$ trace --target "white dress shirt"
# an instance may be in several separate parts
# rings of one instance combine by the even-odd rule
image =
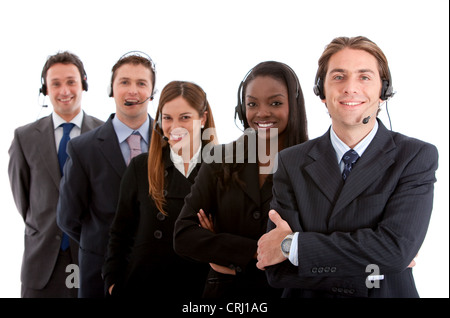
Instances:
[[[52,118],[54,127],[55,141],[56,145],[56,149],[57,153],[59,149],[59,145],[63,135],[63,127],[60,127],[60,125],[67,122],[56,113],[54,112],[52,114]],[[81,133],[81,127],[83,119],[84,113],[85,112],[81,111],[68,123],[72,123],[76,125],[71,130],[69,135],[71,139],[80,135]]]

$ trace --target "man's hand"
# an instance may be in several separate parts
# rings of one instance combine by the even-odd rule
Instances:
[[[282,254],[281,249],[281,242],[288,234],[293,233],[288,223],[282,219],[280,215],[274,210],[269,210],[269,216],[270,220],[274,223],[276,227],[261,237],[258,242],[257,257],[258,261],[256,265],[259,269],[264,270],[268,266],[280,263],[287,258]]]

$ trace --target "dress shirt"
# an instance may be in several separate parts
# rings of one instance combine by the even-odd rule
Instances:
[[[188,170],[186,174],[185,171],[183,158],[174,151],[173,150],[171,146],[170,148],[170,153],[171,159],[178,171],[187,178],[188,178],[190,174],[195,167],[199,161],[199,159],[201,147],[199,146],[197,151],[190,160]]]
[[[143,153],[148,152],[148,147],[149,139],[148,141],[149,133],[149,127],[150,123],[148,115],[146,120],[138,129],[134,130],[129,127],[122,122],[118,118],[116,114],[112,121],[113,126],[116,133],[121,150],[123,157],[126,163],[130,157],[130,150],[129,146],[127,142],[127,138],[135,131],[139,132],[141,136],[141,148]]]
[[[52,117],[54,128],[55,137],[56,149],[57,153],[59,150],[59,145],[63,135],[63,127],[60,127],[60,125],[67,122],[57,114],[53,111],[52,116]],[[85,112],[81,111],[68,123],[72,123],[76,125],[72,128],[72,129],[69,135],[71,139],[80,135],[81,133],[81,127],[83,119],[84,113]]]
[[[339,165],[342,174],[344,167],[344,163],[342,159],[343,155],[351,148],[338,138],[338,137],[331,126],[330,133],[330,139],[333,147],[336,153],[336,159]],[[375,119],[375,124],[373,128],[370,133],[353,148],[358,154],[361,157],[364,152],[367,148],[373,139],[378,129],[378,123]],[[295,232],[292,241],[290,249],[289,258],[290,261],[293,265],[298,266],[298,232]]]

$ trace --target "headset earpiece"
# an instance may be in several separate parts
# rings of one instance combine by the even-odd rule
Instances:
[[[382,83],[382,88],[381,92],[380,97],[381,100],[385,101],[394,96],[395,93],[394,93],[392,85],[390,84],[390,80],[383,80]]]
[[[88,90],[87,76],[86,73],[85,73],[82,79],[82,89],[87,92]]]
[[[242,101],[242,91],[245,79],[241,82],[238,91],[238,98],[237,105],[235,108],[235,120],[237,115],[243,126],[244,124],[244,117],[246,116],[245,112],[246,112],[244,104]]]
[[[320,77],[317,77],[317,79],[316,83],[313,88],[313,90],[316,96],[319,96],[321,100],[324,100],[325,98],[324,91],[323,82]]]
[[[158,128],[162,130],[162,116],[161,112],[159,112],[157,118],[157,120],[155,120],[155,129],[156,129],[158,125],[160,127]]]
[[[47,89],[45,84],[42,84],[41,89],[40,87],[39,92],[45,96],[47,95]]]

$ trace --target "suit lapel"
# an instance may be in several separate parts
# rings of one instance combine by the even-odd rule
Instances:
[[[38,134],[36,141],[37,147],[40,154],[40,159],[45,167],[48,171],[56,186],[59,190],[61,175],[59,168],[59,162],[58,162],[56,149],[53,123],[51,114],[39,121],[36,127],[36,130]]]
[[[95,125],[95,124],[94,120],[83,111],[83,118],[81,128],[81,134],[82,134],[91,130],[97,127],[99,125]]]
[[[240,178],[245,184],[245,186],[241,186],[242,190],[259,206],[261,202],[260,201],[259,177],[259,171],[257,163],[244,163],[244,167],[240,173]]]
[[[396,146],[388,131],[383,124],[379,120],[379,127],[376,135],[362,156],[353,168],[351,173],[344,186],[333,210],[332,217],[334,217],[372,184],[394,163],[394,154]]]
[[[106,160],[114,169],[118,174],[121,178],[126,168],[126,165],[124,160],[122,154],[114,128],[112,123],[113,113],[110,117],[106,123],[99,128],[97,136],[97,140],[99,148]]]
[[[334,149],[331,144],[328,132],[318,139],[318,141],[308,154],[313,161],[305,167],[305,171],[308,173],[312,180],[332,204],[335,201],[342,185],[339,168]]]

